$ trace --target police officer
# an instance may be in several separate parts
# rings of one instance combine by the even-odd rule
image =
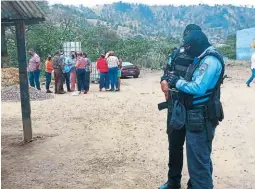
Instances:
[[[211,152],[212,150],[212,141],[214,136],[215,128],[224,117],[222,106],[220,100],[220,86],[223,80],[224,68],[224,62],[222,56],[217,51],[209,42],[205,34],[201,31],[191,31],[188,35],[184,37],[184,47],[187,54],[194,58],[193,62],[189,67],[184,78],[171,73],[168,76],[168,83],[170,88],[174,88],[184,95],[185,98],[184,105],[186,113],[185,130],[186,128],[186,144],[188,168],[190,177],[190,181],[188,184],[188,189],[213,189]]]
[[[167,126],[167,130],[169,145],[169,160],[168,164],[169,168],[168,175],[168,180],[166,183],[159,187],[159,189],[179,189],[181,186],[181,179],[182,175],[181,175],[183,164],[183,147],[185,139],[185,132],[186,132],[185,128],[178,130],[173,127],[170,123],[172,109],[170,106],[168,109]],[[193,62],[193,58],[189,56],[184,52],[182,47],[178,49],[174,48],[172,53],[169,57],[168,63],[164,71],[164,75],[161,78],[161,89],[165,94],[166,100],[169,100],[169,93],[168,84],[167,79],[168,81],[168,75],[173,71],[180,76],[184,78],[189,65]],[[190,24],[186,26],[183,35],[183,37],[187,36],[191,31],[198,30],[202,30],[199,26],[194,24]]]

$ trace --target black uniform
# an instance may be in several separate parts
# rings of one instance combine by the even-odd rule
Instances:
[[[168,176],[168,180],[169,186],[170,184],[172,188],[179,188],[181,181],[182,174],[181,174],[183,166],[183,147],[185,140],[185,128],[183,128],[179,130],[175,129],[170,125],[170,121],[172,112],[172,107],[173,103],[169,102],[168,114],[167,119],[167,130],[169,145],[169,161],[168,165],[169,167]],[[180,49],[178,49],[178,51],[173,53],[170,57],[171,57],[171,62],[170,64],[169,62],[164,71],[164,75],[162,79],[167,78],[167,76],[170,72],[174,72],[177,75],[181,77],[185,77],[186,72],[189,66],[193,61],[193,58],[192,58],[183,52],[182,53]],[[174,95],[173,97],[170,90],[170,100],[171,102],[171,98],[175,98]]]

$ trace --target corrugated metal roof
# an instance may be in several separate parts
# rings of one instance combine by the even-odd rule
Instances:
[[[26,20],[37,21],[44,21],[45,19],[45,17],[43,13],[36,3],[35,1],[1,1],[1,19],[2,23],[14,22],[19,20],[23,20],[28,21]]]

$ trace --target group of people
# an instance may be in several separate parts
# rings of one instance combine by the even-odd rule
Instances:
[[[100,58],[98,58],[96,67],[97,67],[98,72],[100,73],[99,89],[101,92],[103,88],[107,91],[120,91],[120,82],[122,63],[122,57],[119,57],[119,58],[114,55],[114,51],[109,51],[106,55],[103,53],[102,53]]]
[[[61,51],[57,51],[52,58],[50,54],[45,62],[46,93],[52,93],[50,86],[52,78],[52,72],[54,73],[55,85],[55,94],[65,94],[64,87],[63,88],[65,82],[66,86],[67,92],[71,92],[75,91],[77,82],[77,95],[82,93],[87,94],[90,88],[90,74],[92,71],[92,64],[86,53],[82,52],[72,52],[70,56],[66,55]],[[103,52],[96,62],[96,67],[100,75],[99,89],[101,92],[103,88],[107,91],[120,91],[120,83],[121,71],[122,59],[120,56],[119,58],[115,56],[112,50],[105,54]],[[29,49],[29,53],[31,56],[29,62],[28,70],[29,74],[29,82],[31,87],[35,87],[39,90],[41,90],[40,83],[40,57],[33,49]]]
[[[90,85],[90,74],[92,69],[91,68],[91,62],[86,53],[81,52],[77,53],[78,52],[73,52],[72,51],[71,56],[65,56],[63,52],[61,52],[57,51],[52,58],[50,54],[45,64],[46,87],[46,92],[48,93],[52,93],[49,88],[50,87],[52,71],[54,71],[55,87],[55,93],[58,94],[65,94],[64,88],[63,86],[65,81],[67,92],[72,92],[75,90],[76,82],[77,79],[77,90],[78,94],[81,94],[82,90],[86,95],[88,93]]]

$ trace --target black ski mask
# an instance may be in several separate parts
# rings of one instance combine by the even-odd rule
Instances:
[[[183,47],[184,47],[187,54],[194,58],[197,57],[203,53],[207,48],[211,46],[211,45],[208,40],[208,39],[204,33],[201,31],[197,30],[195,31],[191,31],[188,35],[184,37],[184,43]]]
[[[191,31],[193,31],[197,30],[202,31],[201,27],[195,24],[190,24],[186,26],[184,31],[183,34],[183,38],[188,35]]]

